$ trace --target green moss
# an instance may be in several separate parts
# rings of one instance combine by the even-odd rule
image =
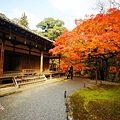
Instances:
[[[120,94],[119,96],[120,90],[120,86],[118,85],[101,85],[97,86],[94,86],[82,89],[82,90],[77,91],[72,94],[70,100],[71,102],[71,106],[73,110],[73,116],[75,120],[83,120],[81,119],[88,120],[108,120],[108,118],[112,120],[118,120],[119,117],[120,120]],[[117,118],[117,119],[114,119],[114,117]]]

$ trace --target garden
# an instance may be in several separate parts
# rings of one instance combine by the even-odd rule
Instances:
[[[70,97],[70,104],[73,114],[73,116],[74,120],[120,120],[120,94],[119,96],[120,90],[120,85],[108,85],[102,84],[100,85],[88,87],[78,91],[74,92]]]

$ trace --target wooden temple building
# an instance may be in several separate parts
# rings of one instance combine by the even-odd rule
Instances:
[[[1,78],[7,75],[11,76],[10,75],[22,73],[25,70],[33,70],[37,71],[41,73],[44,71],[49,69],[49,62],[52,57],[50,53],[49,55],[49,50],[54,47],[53,45],[53,41],[41,36],[34,32],[22,26],[17,24],[6,17],[0,16],[0,76]]]

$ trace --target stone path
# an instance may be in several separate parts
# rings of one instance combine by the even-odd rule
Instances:
[[[68,80],[61,81],[52,83],[53,84],[49,84],[42,86],[40,86],[36,88],[19,93],[10,95],[8,96],[0,97],[0,102],[1,104],[4,108],[4,110],[0,110],[0,119],[3,120],[66,120],[65,108],[64,99],[64,91],[67,91],[67,95],[70,95],[72,92],[83,88],[85,83],[86,86],[89,86],[96,83],[95,82],[88,79],[77,78],[73,78],[73,80],[68,79]]]

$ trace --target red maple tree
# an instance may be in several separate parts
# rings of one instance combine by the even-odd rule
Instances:
[[[71,31],[66,31],[60,36],[56,39],[54,44],[55,46],[56,47],[49,51],[53,53],[53,55],[61,54],[62,56],[63,57],[67,59],[68,63],[75,64],[83,64],[85,60],[91,57],[95,60],[101,59],[105,61],[106,65],[105,76],[106,81],[107,79],[109,69],[108,60],[110,57],[117,56],[120,52],[120,10],[118,10],[114,8],[111,9],[109,9],[106,14],[98,14],[95,16],[91,15],[89,18],[82,20],[76,20],[77,26]]]

